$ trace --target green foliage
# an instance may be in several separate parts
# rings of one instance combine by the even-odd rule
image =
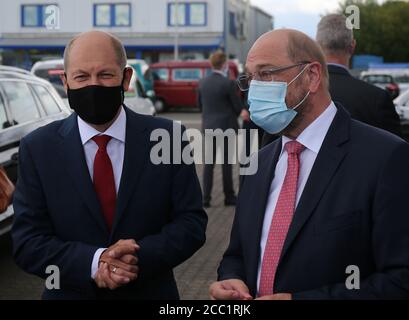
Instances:
[[[356,54],[369,54],[383,56],[386,62],[409,62],[409,1],[394,1],[390,0],[380,4],[375,0],[344,0],[340,5],[339,12],[345,14],[345,8],[349,5],[357,5],[360,9],[360,30],[354,30],[354,34],[357,41],[357,49]]]

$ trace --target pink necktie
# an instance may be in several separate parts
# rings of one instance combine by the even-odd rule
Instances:
[[[305,147],[297,141],[293,141],[286,143],[285,148],[288,155],[288,165],[286,174],[275,209],[269,232],[267,241],[263,257],[260,279],[259,296],[271,295],[273,292],[275,276],[284,243],[291,223],[295,209],[296,195],[300,164],[299,156]]]

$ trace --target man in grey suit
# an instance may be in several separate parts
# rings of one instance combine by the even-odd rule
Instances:
[[[199,83],[198,94],[198,105],[202,113],[202,124],[203,130],[210,129],[214,130],[219,129],[223,131],[230,129],[238,131],[238,123],[237,119],[244,108],[237,92],[237,88],[236,83],[228,78],[228,67],[226,55],[220,51],[216,51],[210,58],[213,72]],[[216,136],[205,138],[206,145],[206,152],[213,151],[213,160],[212,164],[205,164],[203,181],[204,207],[210,207],[212,184],[213,186],[213,172],[216,155]],[[233,186],[232,175],[232,165],[228,163],[228,147],[227,138],[224,138],[223,151],[223,163],[222,167],[223,181],[223,188],[225,196],[225,206],[236,205],[236,198]]]

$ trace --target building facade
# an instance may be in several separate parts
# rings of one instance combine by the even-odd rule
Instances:
[[[177,58],[182,59],[198,59],[207,58],[211,52],[219,48],[224,49],[229,56],[244,62],[248,50],[258,35],[272,29],[272,16],[251,5],[248,0],[101,0],[1,0],[0,5],[0,48],[3,64],[14,65],[29,68],[36,61],[51,57],[61,57],[66,43],[76,34],[90,30],[104,30],[116,35],[124,42],[129,58],[145,59],[149,63]]]

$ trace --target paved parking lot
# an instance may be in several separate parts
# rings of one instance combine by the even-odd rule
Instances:
[[[226,246],[227,246],[230,233],[230,228],[234,214],[234,209],[231,207],[224,207],[224,199],[222,189],[221,173],[220,166],[216,166],[213,192],[212,207],[207,210],[209,218],[207,233],[207,243],[194,256],[175,270],[175,274],[182,299],[208,299],[208,287],[216,278],[216,270]],[[0,300],[9,299],[39,299],[43,288],[43,281],[36,277],[27,274],[22,271],[15,265],[11,256],[11,248],[12,244],[9,236],[0,238]],[[200,113],[192,113],[169,113],[164,116],[173,120],[179,120],[188,127],[200,128]],[[235,182],[237,191],[238,175],[238,171],[235,167]],[[202,166],[197,166],[198,175],[201,181]]]

